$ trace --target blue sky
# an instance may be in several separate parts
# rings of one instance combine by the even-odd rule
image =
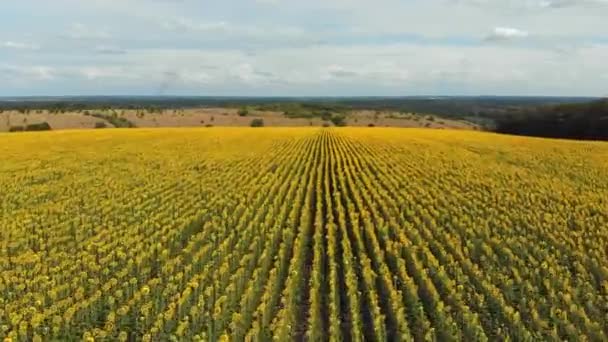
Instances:
[[[6,0],[0,12],[0,96],[41,95],[230,95],[253,96],[446,95],[561,95],[608,96],[608,0],[230,0],[218,1],[196,0]]]

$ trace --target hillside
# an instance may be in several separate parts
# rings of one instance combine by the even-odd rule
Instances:
[[[138,127],[142,128],[161,127],[200,127],[223,126],[250,126],[253,120],[262,119],[265,126],[285,127],[296,126],[331,126],[340,125],[355,126],[447,128],[456,129],[478,129],[477,125],[466,121],[439,117],[434,115],[425,115],[405,112],[360,110],[332,107],[328,110],[319,111],[308,108],[295,112],[288,110],[293,107],[279,108],[264,106],[240,107],[188,108],[178,109],[106,109],[59,111],[47,109],[25,110],[6,110],[0,113],[0,132],[8,131],[12,128],[47,122],[52,130],[124,127]],[[248,110],[245,115],[238,114],[244,109]]]
[[[510,341],[608,340],[608,270],[608,143],[529,138],[471,131],[375,128],[311,128],[221,128],[90,130],[0,134],[0,338],[7,340],[216,341],[243,340],[446,341]]]
[[[418,127],[458,129],[479,129],[512,134],[564,138],[607,140],[607,101],[594,98],[559,97],[406,97],[284,98],[262,97],[257,98],[237,97],[126,97],[84,97],[0,98],[0,131],[8,131],[10,127],[47,122],[52,129],[64,129],[106,127],[194,127],[217,126],[250,126],[253,119],[262,119],[265,126],[332,126],[336,125],[394,127]],[[247,115],[243,116],[237,114],[247,108]],[[107,118],[116,118],[124,122],[113,122]]]

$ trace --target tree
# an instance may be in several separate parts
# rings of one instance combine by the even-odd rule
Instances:
[[[345,116],[340,114],[336,114],[338,115],[333,115],[331,118],[332,123],[336,126],[342,127],[347,125]]]
[[[252,120],[250,126],[253,127],[262,127],[264,126],[264,122],[263,119],[259,118],[257,118]]]

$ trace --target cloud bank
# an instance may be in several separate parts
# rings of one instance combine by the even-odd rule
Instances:
[[[90,94],[260,95],[472,95],[485,94],[508,95],[604,95],[608,88],[605,63],[608,58],[608,0],[510,0],[501,2],[485,0],[381,0],[374,2],[359,0],[312,0],[304,2],[255,0],[203,1],[138,0],[85,2],[73,0],[57,0],[51,5],[32,0],[8,4],[0,16],[0,96]],[[21,18],[32,11],[46,12],[49,19],[26,23]]]

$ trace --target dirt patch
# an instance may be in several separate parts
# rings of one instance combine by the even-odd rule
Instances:
[[[312,119],[293,119],[285,117],[282,113],[276,112],[270,112],[252,111],[246,116],[238,116],[238,109],[222,108],[207,108],[203,109],[168,110],[160,113],[145,113],[133,111],[125,111],[124,117],[133,122],[138,127],[187,127],[206,126],[210,125],[215,126],[249,126],[253,119],[260,118],[264,120],[265,126],[321,126],[324,122],[319,118]]]
[[[96,123],[104,121],[107,127],[113,127],[111,124],[102,119],[84,115],[81,113],[72,112],[64,113],[50,113],[45,111],[37,112],[31,112],[27,114],[21,113],[14,111],[6,111],[0,114],[0,131],[8,131],[11,126],[25,126],[29,124],[36,124],[46,122],[50,125],[52,130],[77,129],[95,128]]]

